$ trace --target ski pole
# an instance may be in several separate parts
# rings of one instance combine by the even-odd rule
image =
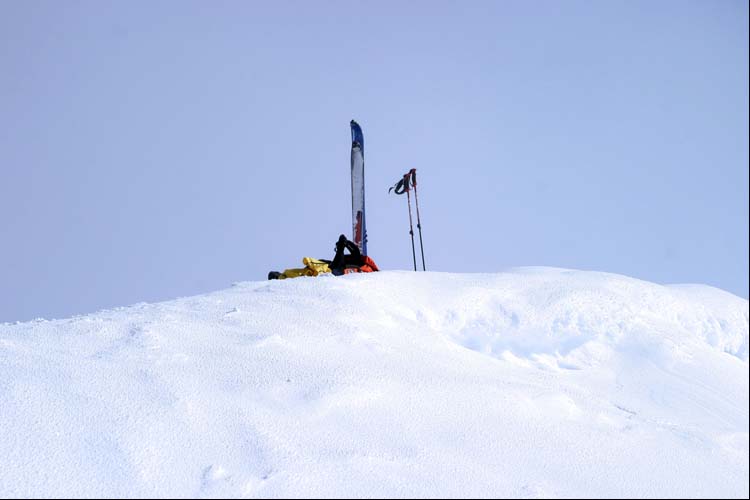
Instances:
[[[411,240],[413,256],[414,271],[417,271],[416,264],[414,237],[412,218],[411,206],[410,201],[409,175],[410,174],[404,174],[404,183],[407,196],[409,215],[410,230],[409,233],[411,237]]]
[[[420,216],[418,204],[417,184],[416,175],[416,169],[410,169],[411,179],[411,183],[414,189],[415,195],[415,203],[417,218],[417,225],[419,232],[421,255],[423,266],[423,271],[426,271],[423,246],[423,245]]]
[[[413,227],[413,222],[410,199],[410,186],[411,176],[415,169],[403,175],[401,179],[396,184],[389,189],[389,192],[394,191],[395,194],[400,195],[406,192],[408,205],[410,229],[409,233],[411,237],[413,262],[414,270],[415,272],[417,270],[416,265],[416,258]],[[422,252],[423,270],[424,268],[424,259],[423,248]],[[422,245],[421,238],[421,227],[420,230],[420,245]],[[415,203],[416,201],[416,191],[415,193]],[[419,220],[418,225],[419,227]]]

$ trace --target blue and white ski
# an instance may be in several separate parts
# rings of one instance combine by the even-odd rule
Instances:
[[[352,208],[352,213],[353,235],[352,240],[360,249],[362,255],[367,255],[367,237],[365,219],[365,191],[364,168],[364,143],[363,134],[360,126],[353,119],[350,123],[352,135],[351,164]]]

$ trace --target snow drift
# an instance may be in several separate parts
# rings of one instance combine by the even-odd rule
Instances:
[[[496,274],[464,274],[393,272],[237,284],[228,290],[156,304],[142,304],[69,319],[0,325],[0,497],[719,497],[748,497],[748,301],[707,286],[662,286],[612,274],[544,268],[522,268]]]

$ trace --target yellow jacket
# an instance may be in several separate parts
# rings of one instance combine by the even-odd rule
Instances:
[[[320,260],[309,257],[305,257],[301,260],[305,266],[304,268],[299,268],[285,269],[278,279],[294,278],[304,276],[317,276],[324,273],[332,273],[327,263]]]

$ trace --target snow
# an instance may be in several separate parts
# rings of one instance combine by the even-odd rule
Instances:
[[[394,271],[369,274],[238,283],[227,290],[155,304],[142,304],[61,320],[0,325],[0,497],[683,497],[748,498],[748,301],[714,288],[699,285],[663,286],[613,274],[546,268],[520,268],[492,275]]]

